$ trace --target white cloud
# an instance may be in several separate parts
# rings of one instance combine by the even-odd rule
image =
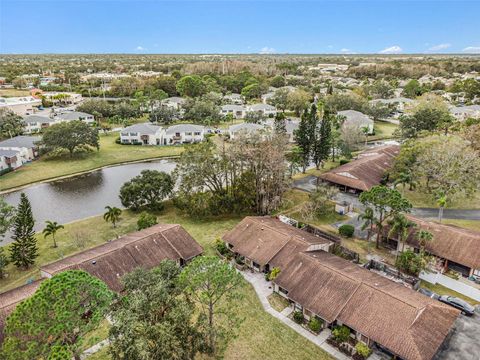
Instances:
[[[145,48],[141,46],[137,46],[135,50],[138,51],[144,51],[148,49],[145,49]]]
[[[393,45],[395,46],[388,47],[380,51],[379,52],[379,53],[384,54],[398,54],[402,52],[403,51],[401,47],[397,45]]]
[[[435,45],[428,48],[428,51],[430,51],[434,52],[444,50],[452,46],[448,43],[443,43],[441,44]]]
[[[341,53],[346,54],[355,54],[355,52],[350,49],[346,48],[342,48],[340,51]]]
[[[464,48],[462,51],[466,53],[479,54],[480,54],[480,46],[471,46]]]
[[[276,53],[276,50],[274,48],[270,47],[263,47],[259,52],[259,54],[271,54]]]

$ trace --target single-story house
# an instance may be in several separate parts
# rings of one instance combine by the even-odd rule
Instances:
[[[453,225],[445,224],[418,218],[407,214],[408,219],[417,225],[410,229],[405,245],[405,249],[411,249],[418,253],[420,247],[416,235],[419,230],[426,230],[433,234],[433,240],[429,242],[424,246],[426,251],[437,258],[437,264],[441,272],[451,269],[460,273],[466,277],[474,275],[480,277],[480,231],[472,230],[458,227]],[[400,251],[403,245],[394,237],[388,236],[389,228],[387,225],[384,230],[384,240],[391,246]]]
[[[123,288],[119,278],[138,267],[151,268],[158,266],[161,261],[167,259],[176,261],[178,265],[182,266],[203,252],[202,248],[179,224],[158,224],[146,229],[123,236],[118,239],[81,252],[41,267],[40,271],[43,278],[49,278],[62,271],[71,270],[83,270],[102,280],[113,290],[118,292]]]
[[[18,150],[6,150],[0,149],[0,174],[8,169],[15,169],[23,165],[23,163],[20,156],[20,151]]]
[[[57,123],[58,121],[47,116],[37,115],[28,115],[23,118],[25,134],[26,133],[28,134],[37,133],[53,124]]]
[[[450,113],[457,119],[461,121],[463,121],[467,119],[468,118],[480,118],[480,105],[471,105],[467,106],[459,106],[451,107],[450,109]]]
[[[20,116],[29,115],[35,113],[38,109],[38,107],[42,105],[42,101],[32,96],[25,96],[23,97],[14,97],[6,98],[0,97],[0,108],[5,108],[11,111]]]
[[[80,103],[82,100],[82,95],[77,93],[67,92],[42,92],[41,95],[43,97],[54,104],[61,103],[69,105],[74,105]]]
[[[373,134],[374,130],[374,121],[368,116],[358,111],[354,110],[346,110],[344,111],[339,111],[338,114],[339,115],[346,118],[345,119],[342,126],[345,127],[352,127],[362,129],[367,129],[367,134]]]
[[[221,238],[232,252],[245,258],[245,263],[248,267],[260,272],[267,272],[276,267],[283,268],[297,252],[305,251],[328,250],[332,242],[324,238],[312,234],[284,223],[275,218],[264,216],[247,216],[233,229]]]
[[[146,229],[128,234],[112,241],[64,258],[40,268],[42,279],[34,282],[0,294],[0,340],[3,335],[3,329],[6,317],[13,311],[17,304],[34,294],[43,279],[49,278],[60,272],[70,270],[83,270],[105,282],[113,291],[120,292],[123,288],[120,280],[122,276],[138,267],[149,269],[159,265],[161,261],[168,259],[176,261],[179,266],[183,266],[195,257],[202,254],[203,248],[179,224],[158,224]]]
[[[93,115],[87,113],[75,111],[68,111],[56,115],[54,118],[60,122],[78,121],[79,120],[84,122],[88,124],[92,124],[96,121]]]
[[[18,155],[22,163],[25,163],[31,161],[37,157],[38,157],[38,143],[42,138],[38,136],[28,136],[22,135],[1,141],[0,142],[0,150],[13,150],[18,152]]]
[[[383,179],[386,172],[392,167],[394,159],[398,154],[400,149],[399,145],[388,145],[365,151],[358,155],[357,158],[346,164],[340,166],[320,175],[319,178],[325,181],[339,186],[341,190],[348,192],[354,192],[356,193],[369,190],[374,186],[380,184]]]
[[[405,286],[339,257],[324,251],[315,251],[311,252],[296,252],[288,263],[280,268],[280,272],[274,280],[274,291],[290,301],[296,310],[302,312],[307,320],[314,317],[323,321],[324,328],[343,324],[349,328],[353,337],[369,346],[380,345],[398,358],[409,360],[431,360],[435,355],[449,334],[458,315],[458,310],[421,294]],[[260,238],[255,242],[261,246]]]
[[[271,105],[262,103],[260,104],[255,104],[247,106],[247,112],[255,112],[260,113],[266,117],[273,117],[276,115],[277,111],[275,107]]]
[[[288,141],[292,143],[295,142],[295,138],[294,134],[297,129],[299,128],[300,120],[301,119],[295,118],[288,118],[284,120],[286,133],[288,137]],[[265,125],[266,124],[272,128],[276,127],[275,126],[275,120],[273,119],[268,119],[265,121]]]
[[[164,145],[172,145],[192,143],[196,143],[200,142],[204,140],[205,131],[205,127],[200,125],[188,124],[177,124],[179,125],[174,125],[167,128],[165,130],[162,143]]]
[[[409,98],[401,97],[394,97],[396,98],[382,99],[378,99],[372,100],[371,99],[370,104],[375,104],[392,105],[394,106],[396,111],[400,113],[402,113],[405,111],[406,107],[414,103],[416,101],[414,100]]]
[[[221,107],[220,114],[225,116],[229,114],[232,114],[235,119],[242,119],[245,117],[247,110],[245,106],[241,105],[230,104],[228,105],[224,105]]]
[[[181,97],[172,97],[162,100],[161,105],[166,107],[171,108],[178,111],[181,110],[182,110],[182,106],[186,101],[186,99]]]
[[[241,105],[244,103],[243,99],[241,95],[237,93],[230,93],[232,94],[227,94],[223,96],[223,100],[226,102],[231,103],[229,104]]]
[[[230,136],[230,139],[236,139],[234,138],[240,134],[250,135],[255,134],[256,134],[267,131],[268,127],[264,125],[260,124],[248,123],[243,123],[239,124],[236,124],[229,127],[228,132]]]
[[[122,144],[131,144],[154,145],[161,145],[162,136],[164,131],[162,127],[157,125],[154,125],[150,123],[141,123],[129,126],[123,129],[120,133],[120,140]]]

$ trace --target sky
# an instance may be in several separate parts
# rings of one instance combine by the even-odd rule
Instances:
[[[373,1],[308,1],[166,1],[102,0],[92,1],[70,0],[44,1],[0,0],[0,54],[16,53],[172,53],[176,54],[193,53],[299,53],[303,54],[350,53],[384,53],[388,54],[431,53],[480,53],[480,0],[464,1],[397,1],[393,0]]]

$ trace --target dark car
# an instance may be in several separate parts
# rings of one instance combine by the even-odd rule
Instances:
[[[420,293],[433,299],[434,299],[438,300],[440,297],[441,296],[432,291],[428,289],[425,288],[421,288],[417,291]]]
[[[442,295],[438,300],[442,302],[452,306],[462,311],[462,313],[466,315],[471,316],[475,313],[475,308],[471,305],[465,301],[456,297],[446,295]]]

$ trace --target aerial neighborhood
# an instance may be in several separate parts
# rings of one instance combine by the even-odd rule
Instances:
[[[55,4],[41,0],[25,8],[8,1],[9,17],[0,17],[0,360],[270,359],[301,360],[479,360],[480,348],[480,47],[423,40],[445,30],[468,38],[454,28],[457,19],[441,28],[431,22],[446,7],[465,16],[461,25],[478,34],[478,24],[471,25],[466,14],[479,14],[477,4],[414,2],[432,15],[419,19],[394,0],[388,14],[408,16],[417,28],[431,27],[401,43],[376,50],[380,33],[397,36],[392,24],[379,20],[378,33],[365,30],[365,22],[386,18],[384,4],[312,2],[248,2],[177,4],[166,2],[82,2]],[[42,36],[32,33],[20,39],[12,29],[22,30],[17,14],[29,25],[46,9],[62,24],[66,17],[72,23],[44,41],[53,28],[47,23]],[[326,10],[346,22],[335,26],[336,41],[323,30],[334,27]],[[253,51],[253,45],[274,34],[283,39]],[[150,34],[152,39],[130,45],[134,34]],[[289,18],[289,25],[276,24],[277,13]],[[308,18],[314,14],[325,16],[321,26]],[[347,6],[357,18],[338,10]],[[155,14],[165,16],[160,27]],[[254,20],[261,14],[263,25]]]

